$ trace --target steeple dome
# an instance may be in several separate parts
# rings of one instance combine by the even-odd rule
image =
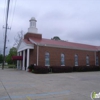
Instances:
[[[28,28],[28,32],[31,33],[37,33],[38,31],[36,27],[36,22],[38,21],[34,18],[36,17],[32,17],[29,21],[30,21],[30,27]]]

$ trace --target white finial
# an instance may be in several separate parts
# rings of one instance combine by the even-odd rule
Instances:
[[[33,17],[29,20],[30,22],[30,27],[28,28],[28,32],[33,33],[37,33],[36,22],[37,22],[35,18]]]

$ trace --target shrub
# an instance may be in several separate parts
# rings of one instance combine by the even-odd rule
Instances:
[[[65,66],[64,71],[65,72],[72,72],[73,71],[73,67],[69,66]]]
[[[52,66],[49,68],[51,68],[53,73],[61,73],[68,72],[72,72],[73,70],[73,68],[69,66]]]
[[[52,66],[51,68],[53,73],[59,73],[63,72],[63,68],[61,68],[65,66]]]
[[[73,71],[76,72],[78,71],[78,66],[73,66]]]
[[[95,66],[86,66],[86,71],[97,71],[98,69],[98,67],[94,65]]]
[[[86,71],[86,66],[78,66],[77,70],[78,72],[82,72]]]
[[[29,72],[33,72],[31,71],[34,70],[34,64],[30,64],[32,65],[29,65],[28,70],[29,68]]]
[[[84,71],[99,71],[100,69],[100,67],[98,66],[92,65],[94,66],[75,66],[73,67],[73,71],[83,72]]]
[[[49,68],[46,66],[34,66],[34,73],[49,73]]]
[[[100,67],[98,66],[93,66],[93,71],[100,71]]]

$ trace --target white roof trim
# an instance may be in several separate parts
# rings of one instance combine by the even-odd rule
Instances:
[[[62,46],[54,45],[50,44],[38,43],[33,40],[29,38],[30,41],[35,44],[41,46],[53,47],[58,48],[65,48],[70,49],[79,50],[92,51],[99,51],[97,50],[92,50],[94,49],[90,50],[92,49],[87,49],[74,47],[66,46]]]
[[[31,42],[35,44],[38,44],[36,42],[29,38],[30,42]]]
[[[22,40],[19,44],[18,49],[17,47],[17,52],[18,52],[28,49],[34,49],[34,45],[32,44],[27,44]]]
[[[92,51],[99,51],[97,50],[92,50],[94,49],[90,50],[90,49],[79,48],[75,47],[77,48],[73,47],[65,46],[60,46],[47,44],[41,44],[40,42],[39,46],[44,46],[51,47],[60,48],[64,48],[77,50],[81,50]]]

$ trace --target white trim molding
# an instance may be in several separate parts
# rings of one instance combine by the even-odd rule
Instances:
[[[23,52],[23,65],[22,70],[25,70],[25,49]]]
[[[58,45],[46,44],[40,43],[39,46],[41,46],[52,47],[59,48],[63,48],[76,50],[80,50],[91,51],[97,51],[99,50],[88,49],[80,48],[67,46],[62,46]]]
[[[20,59],[19,63],[20,61],[20,70],[22,70],[22,61]],[[22,56],[22,51],[20,51],[20,56]]]
[[[96,64],[96,52],[94,52],[95,58],[95,66]]]
[[[27,68],[26,72],[28,70],[29,62],[29,61],[30,49],[27,49]]]
[[[17,60],[17,69],[19,69],[19,60]],[[19,52],[17,52],[17,56],[19,56]]]
[[[32,42],[32,43],[37,45],[37,43],[31,39],[29,37],[30,42]]]
[[[17,53],[18,52],[28,49],[34,49],[34,45],[32,44],[27,44],[23,41],[22,40],[17,49]]]
[[[37,45],[37,67],[39,63],[39,61],[38,63],[39,59],[39,45]]]

